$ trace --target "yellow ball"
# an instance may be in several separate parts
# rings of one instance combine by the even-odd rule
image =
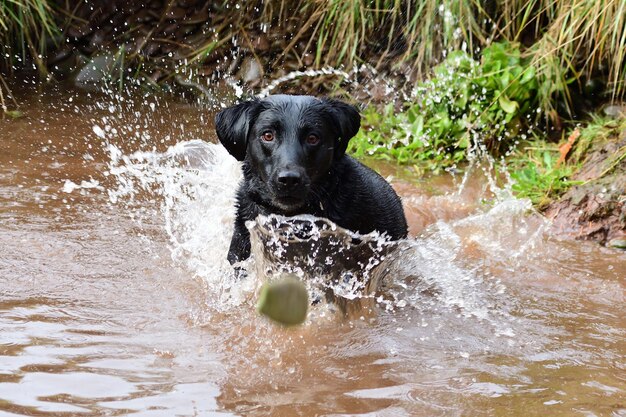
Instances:
[[[292,326],[301,324],[306,320],[309,304],[309,298],[307,289],[302,281],[292,274],[285,274],[280,278],[266,283],[262,286],[257,307],[257,311],[274,321],[285,326]]]

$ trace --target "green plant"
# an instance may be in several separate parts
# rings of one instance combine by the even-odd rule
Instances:
[[[558,101],[563,103],[568,114],[573,114],[572,99],[569,93],[569,86],[576,84],[581,91],[586,80],[591,80],[605,74],[608,82],[608,86],[613,99],[624,96],[626,73],[626,3],[622,0],[575,0],[564,2],[553,0],[545,0],[542,11],[535,18],[547,17],[546,23],[536,42],[525,53],[530,57],[539,77],[543,80],[542,87],[539,91],[541,106],[553,120],[559,111],[556,105]]]
[[[556,198],[566,192],[571,186],[584,183],[581,181],[571,179],[584,162],[590,149],[594,148],[599,149],[608,141],[614,140],[626,130],[626,117],[616,118],[611,118],[594,115],[583,126],[574,128],[580,133],[572,144],[571,148],[539,141],[529,142],[519,148],[507,161],[507,168],[514,182],[512,188],[518,197],[530,198],[536,206],[540,208],[544,207]],[[605,160],[593,164],[601,164],[602,170],[598,170],[597,177],[586,181],[594,181],[609,173],[619,165],[626,157],[626,147],[622,146],[616,152],[607,156]]]
[[[567,159],[573,163],[578,163],[583,162],[589,149],[595,144],[601,143],[605,142],[613,137],[619,136],[622,132],[626,132],[626,117],[617,118],[601,116],[594,114],[580,131],[580,136],[576,142],[572,152]],[[618,154],[613,156],[617,158],[624,156]],[[626,154],[626,149],[621,152]]]
[[[261,17],[264,21],[287,28],[291,19],[286,18],[285,10],[295,11],[299,19],[307,20],[294,35],[282,54],[295,53],[302,60],[302,55],[314,50],[316,65],[348,65],[375,60],[377,68],[410,62],[413,71],[424,74],[444,53],[465,48],[471,54],[489,45],[492,40],[524,43],[523,56],[531,62],[540,85],[537,92],[542,109],[549,120],[558,121],[558,111],[573,114],[573,100],[569,92],[572,87],[582,91],[587,81],[606,77],[613,100],[624,96],[626,67],[626,3],[622,0],[573,0],[569,1],[549,0],[506,0],[497,2],[480,0],[373,0],[357,1],[324,0],[315,2],[305,1],[296,6],[293,2],[282,1],[279,8],[267,7]],[[297,51],[295,47],[304,40],[307,46]]]
[[[528,198],[540,209],[546,206],[555,198],[563,194],[573,185],[583,183],[579,181],[574,181],[570,179],[573,174],[577,169],[577,165],[567,164],[557,164],[559,153],[558,147],[544,142],[540,142],[525,146],[510,160],[508,168],[513,182],[512,189],[519,198]]]
[[[350,150],[358,156],[370,156],[389,159],[393,158],[402,163],[414,163],[418,161],[430,161],[434,167],[452,165],[464,160],[467,150],[474,147],[483,147],[495,154],[508,151],[513,142],[512,137],[529,124],[535,114],[537,82],[533,68],[521,56],[518,45],[506,43],[494,43],[483,51],[481,62],[477,62],[464,52],[456,51],[434,69],[432,78],[417,85],[413,95],[415,101],[406,105],[402,112],[395,114],[392,106],[388,106],[381,112],[369,107],[364,113],[363,122],[364,127],[353,141]]]

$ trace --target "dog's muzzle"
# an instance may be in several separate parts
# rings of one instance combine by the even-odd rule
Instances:
[[[275,204],[280,208],[287,211],[296,209],[304,205],[308,193],[309,181],[301,171],[292,169],[285,169],[277,172],[275,176],[274,183]]]

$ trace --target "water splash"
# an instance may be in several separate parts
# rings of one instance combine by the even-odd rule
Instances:
[[[293,272],[302,278],[309,286],[314,295],[314,299],[321,299],[324,294],[331,302],[338,298],[346,300],[368,297],[377,290],[379,277],[374,272],[398,244],[376,231],[366,235],[358,234],[342,228],[328,220],[308,215],[289,217],[271,215],[261,216],[255,221],[248,224],[251,234],[252,249],[256,266],[257,276],[266,279],[283,272]]]
[[[158,221],[168,237],[172,260],[204,280],[212,297],[211,306],[219,310],[227,309],[244,301],[250,288],[246,284],[235,279],[232,268],[226,260],[234,219],[234,193],[241,176],[239,165],[221,145],[212,144],[199,140],[179,142],[162,153],[138,151],[126,156],[115,145],[109,145],[110,158],[109,173],[116,179],[117,187],[108,190],[111,202],[124,205],[137,222],[141,223]],[[154,206],[158,202],[158,210],[145,211],[145,205]]]
[[[172,260],[206,282],[210,306],[222,312],[248,301],[262,280],[284,271],[295,272],[308,282],[313,299],[375,300],[387,311],[405,307],[454,309],[464,316],[498,323],[507,312],[498,307],[506,290],[501,282],[490,275],[490,264],[483,259],[518,259],[521,264],[542,239],[545,221],[533,212],[529,201],[516,199],[504,188],[498,187],[494,178],[489,179],[486,191],[492,197],[489,204],[478,205],[472,214],[453,221],[436,220],[421,236],[394,243],[376,233],[362,236],[340,228],[328,220],[305,216],[286,218],[279,216],[262,217],[248,224],[252,234],[253,257],[241,266],[247,269],[250,279],[238,280],[226,259],[234,217],[234,193],[241,178],[240,165],[219,145],[193,140],[178,143],[163,153],[140,151],[126,155],[115,145],[108,146],[110,156],[109,173],[116,181],[116,187],[109,189],[109,199],[116,204],[123,204],[139,224],[159,222],[168,239]],[[468,197],[454,193],[446,197],[454,203]],[[145,207],[158,207],[151,211]]]
[[[326,67],[318,70],[292,71],[281,77],[274,80],[257,94],[258,97],[262,98],[267,96],[280,85],[286,82],[305,77],[316,77],[330,75],[338,76],[350,83],[356,83],[354,77],[359,69],[352,70],[350,73],[330,67]]]
[[[260,239],[262,250],[255,250],[254,259],[242,265],[254,279],[238,281],[226,259],[234,217],[234,193],[241,178],[240,165],[221,146],[198,140],[184,140],[162,152],[154,149],[160,138],[151,136],[142,129],[159,115],[154,109],[159,99],[149,100],[149,111],[133,105],[118,94],[116,100],[98,105],[107,113],[92,126],[93,135],[106,145],[109,156],[108,174],[115,184],[107,190],[112,204],[122,205],[150,241],[151,230],[158,227],[167,240],[173,262],[201,279],[207,286],[207,305],[223,312],[250,300],[259,281],[272,274],[291,268],[310,281],[314,298],[324,298],[329,291],[345,300],[376,299],[383,308],[390,310],[407,307],[457,309],[461,315],[497,321],[499,298],[506,289],[490,275],[490,267],[476,257],[513,260],[506,267],[522,262],[542,240],[544,227],[540,216],[534,215],[529,201],[514,199],[509,180],[496,171],[496,164],[488,155],[479,139],[472,141],[469,167],[456,191],[444,197],[449,205],[466,204],[469,198],[476,204],[473,212],[458,220],[435,219],[423,235],[391,246],[383,236],[362,236],[351,234],[322,219],[301,218],[295,220],[311,226],[298,243],[309,245],[307,256],[286,257],[286,241],[294,249],[294,240],[285,239],[285,233],[302,234],[302,230],[293,231],[294,221],[274,217],[258,219],[251,227],[259,233],[256,238],[273,236],[274,240]],[[296,73],[269,86],[261,94],[268,94],[281,82],[301,76],[338,75],[356,83],[358,68],[349,73],[338,70]],[[471,177],[481,173],[486,180],[483,195],[474,196],[468,187]],[[180,132],[170,131],[161,142],[171,142],[171,137],[189,137],[181,127]],[[114,145],[115,139],[124,136],[124,145]],[[67,189],[76,189],[74,183],[67,183]],[[140,151],[128,152],[129,147]]]

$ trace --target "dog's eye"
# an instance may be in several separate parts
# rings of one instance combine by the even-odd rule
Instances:
[[[262,139],[267,142],[270,142],[274,140],[274,134],[270,131],[265,131],[261,136]]]
[[[306,139],[306,143],[310,145],[315,145],[319,144],[320,140],[320,139],[318,136],[314,135],[309,135]]]

